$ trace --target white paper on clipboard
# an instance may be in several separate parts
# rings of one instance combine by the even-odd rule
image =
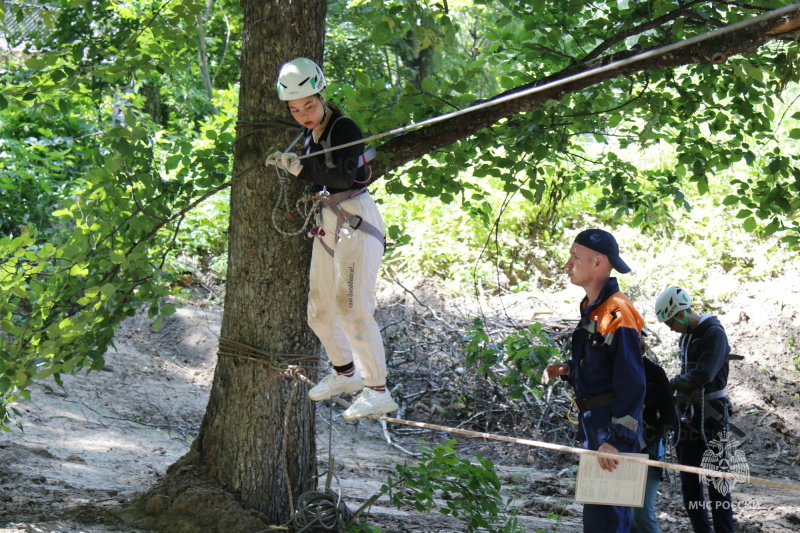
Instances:
[[[643,507],[648,465],[629,461],[620,461],[618,466],[612,473],[601,469],[598,461],[598,457],[586,454],[581,454],[576,482],[575,502],[580,503],[637,507]],[[632,453],[620,453],[623,455],[648,459],[648,454]]]

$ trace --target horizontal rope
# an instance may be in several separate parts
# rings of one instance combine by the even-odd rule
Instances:
[[[713,477],[722,478],[742,482],[741,476],[728,472],[715,471],[686,465],[676,464],[630,456],[613,454],[580,448],[527,439],[523,439],[432,424],[400,419],[384,416],[372,415],[367,418],[414,427],[500,441],[582,455],[587,455],[625,461],[673,470]],[[749,476],[746,482],[775,488],[787,489],[800,492],[800,484],[785,482],[780,482]],[[351,405],[338,397],[331,397],[340,405],[347,408]],[[313,386],[315,384],[302,374],[294,374],[300,379]]]

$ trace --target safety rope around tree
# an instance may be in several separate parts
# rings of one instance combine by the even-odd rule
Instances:
[[[269,352],[229,339],[219,338],[218,355],[233,358],[238,358],[263,364],[278,374],[270,380],[280,377],[293,378],[294,382],[288,398],[285,412],[281,453],[282,471],[288,494],[290,520],[281,526],[273,526],[259,533],[288,530],[289,524],[296,528],[296,533],[301,533],[313,526],[318,526],[327,531],[345,532],[355,521],[380,495],[375,495],[369,499],[355,512],[350,511],[345,503],[340,490],[336,492],[330,488],[332,478],[338,479],[334,472],[334,459],[332,453],[332,436],[329,432],[329,469],[321,474],[327,476],[324,490],[320,491],[313,490],[302,493],[299,497],[295,509],[293,492],[287,467],[287,454],[289,427],[300,381],[313,384],[302,372],[319,368],[307,364],[302,367],[292,363],[312,363],[318,361],[321,354],[290,354]]]
[[[272,369],[280,373],[284,373],[289,369],[300,368],[298,365],[302,363],[316,363],[321,356],[321,353],[313,354],[298,354],[276,353],[264,351],[245,344],[220,337],[219,340],[218,355],[249,360],[268,365]],[[305,366],[302,368],[307,368],[316,369],[317,367],[311,367]],[[287,377],[295,377],[290,375]]]

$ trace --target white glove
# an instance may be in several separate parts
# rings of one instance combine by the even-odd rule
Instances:
[[[295,153],[289,152],[280,156],[280,160],[276,164],[278,167],[289,172],[297,177],[301,172],[303,167],[298,157]]]
[[[277,163],[279,160],[283,152],[277,151],[271,154],[266,158],[265,162],[265,166],[273,165],[277,165]]]

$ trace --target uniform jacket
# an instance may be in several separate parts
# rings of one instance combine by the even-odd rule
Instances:
[[[613,404],[580,413],[580,427],[583,447],[596,450],[605,441],[621,451],[640,451],[643,432],[642,411],[646,388],[640,344],[640,332],[645,323],[629,299],[620,292],[616,278],[612,277],[604,286],[597,300],[590,303],[586,297],[581,303],[581,318],[572,336],[572,357],[569,362],[570,374],[565,377],[573,387],[577,398],[583,400],[610,392],[615,394]]]
[[[332,194],[346,190],[363,188],[364,177],[365,173],[364,167],[359,167],[359,160],[364,151],[364,142],[355,145],[330,152],[332,162],[334,166],[329,168],[324,154],[301,160],[304,167],[298,178],[310,181],[318,185],[327,187],[328,191]],[[339,111],[331,109],[332,115],[318,142],[314,142],[311,130],[306,129],[303,150],[303,154],[315,153],[324,149],[321,142],[327,142],[330,133],[330,147],[351,143],[361,139],[363,135],[358,126],[349,118],[342,115]]]

